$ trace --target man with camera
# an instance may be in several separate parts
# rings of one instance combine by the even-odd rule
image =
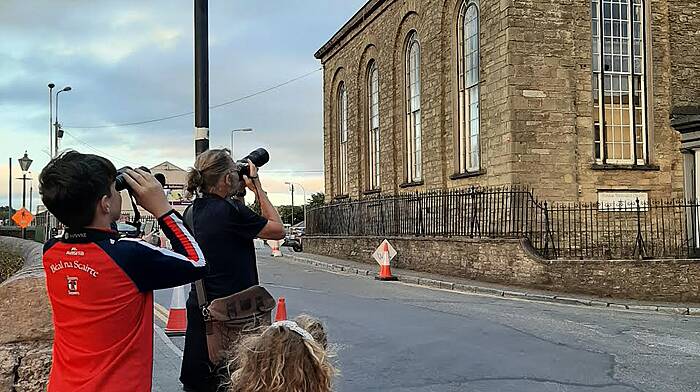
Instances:
[[[209,307],[225,303],[224,308],[242,309],[237,304],[246,301],[240,297],[259,286],[259,280],[253,239],[283,239],[285,232],[280,216],[266,195],[258,175],[257,166],[261,166],[269,160],[269,154],[263,149],[258,149],[242,160],[234,161],[227,149],[213,149],[200,154],[187,176],[187,192],[199,195],[184,213],[185,221],[199,243],[207,259],[208,266],[206,276],[191,290],[187,303],[188,323],[180,379],[186,391],[200,392],[217,390],[220,382],[218,369],[225,368],[220,360],[222,348],[234,343],[238,332],[227,330],[228,326],[235,324],[235,320],[220,320],[213,316],[219,312],[209,312]],[[262,214],[258,215],[246,206],[241,200],[246,188],[254,193],[260,205]],[[247,308],[258,308],[252,303],[249,298]],[[211,315],[205,320],[203,313]]]
[[[67,227],[64,236],[47,241],[44,247],[43,265],[46,273],[46,284],[53,311],[54,333],[53,362],[47,391],[151,391],[153,351],[153,290],[181,285],[201,278],[205,271],[205,261],[200,247],[184,227],[180,216],[171,208],[158,181],[146,170],[126,168],[118,172],[109,160],[98,156],[69,151],[52,160],[43,170],[39,178],[42,201],[53,215]],[[139,239],[121,238],[110,227],[120,216],[122,200],[119,192],[127,188],[138,204],[157,218],[162,231],[172,244],[173,251],[155,247]]]

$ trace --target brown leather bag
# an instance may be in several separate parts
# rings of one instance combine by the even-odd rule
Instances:
[[[275,306],[275,301],[271,294],[264,288],[260,286],[254,286],[235,294],[222,298],[216,299],[207,305],[205,291],[201,280],[195,282],[199,306],[204,317],[209,358],[214,365],[221,365],[234,345],[238,340],[242,332],[247,329],[251,329],[270,324],[272,310]]]

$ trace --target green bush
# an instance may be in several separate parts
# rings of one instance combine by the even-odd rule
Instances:
[[[0,251],[0,282],[2,282],[8,278],[22,267],[23,261],[21,257],[4,251]]]

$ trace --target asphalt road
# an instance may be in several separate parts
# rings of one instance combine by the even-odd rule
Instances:
[[[354,276],[323,271],[288,260],[273,259],[261,254],[258,259],[262,283],[276,296],[285,295],[290,318],[302,312],[320,317],[326,324],[341,374],[336,381],[337,391],[352,392],[370,391],[443,392],[459,391],[482,392],[598,392],[659,391],[700,392],[700,318],[658,314],[628,312],[462,294],[389,282],[380,282]],[[157,333],[154,390],[172,391],[177,382],[172,378],[178,373],[176,351],[182,348],[182,338],[175,338],[169,347]],[[167,307],[171,301],[169,291],[156,292],[156,300]]]

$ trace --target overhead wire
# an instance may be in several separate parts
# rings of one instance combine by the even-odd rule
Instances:
[[[192,115],[195,112],[191,111],[152,119],[139,121],[111,124],[80,126],[66,125],[67,128],[78,129],[97,129],[121,127],[134,126],[164,121],[168,120]],[[214,109],[233,104],[266,93],[307,77],[323,69],[320,66],[319,68],[283,82],[265,89],[237,98],[218,104],[209,106],[209,109]]]

